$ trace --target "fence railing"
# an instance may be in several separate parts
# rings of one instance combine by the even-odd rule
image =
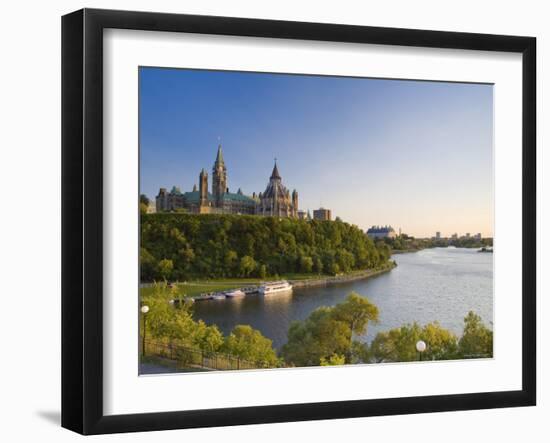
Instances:
[[[145,355],[158,357],[170,360],[179,368],[190,368],[195,367],[216,370],[261,369],[270,367],[259,363],[253,362],[230,355],[216,352],[209,352],[191,348],[149,340],[145,340]]]

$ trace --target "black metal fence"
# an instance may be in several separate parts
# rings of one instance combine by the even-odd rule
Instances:
[[[203,368],[215,370],[231,370],[267,368],[269,366],[246,360],[227,354],[203,351],[196,349],[153,341],[145,340],[145,355],[157,357],[170,360],[179,368]]]

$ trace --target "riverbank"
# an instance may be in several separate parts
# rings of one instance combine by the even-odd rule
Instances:
[[[416,248],[416,249],[398,250],[392,250],[391,253],[392,257],[394,255],[401,254],[418,252],[427,248]]]
[[[490,252],[488,251],[482,251],[482,249],[491,248],[492,253],[492,247],[480,247],[476,245],[471,246],[458,246],[460,247],[454,246],[429,246],[418,248],[404,249],[396,250],[392,249],[391,253],[392,257],[394,255],[409,253],[413,253],[428,249],[442,248],[443,249],[447,248],[468,249],[475,249],[480,250],[477,252]]]
[[[357,271],[349,274],[338,276],[334,276],[322,278],[316,278],[301,280],[289,280],[289,283],[295,288],[301,288],[320,287],[351,282],[371,278],[390,271],[397,266],[393,261],[383,268],[373,270]]]
[[[366,279],[389,271],[397,265],[391,260],[385,267],[378,269],[374,269],[355,271],[346,274],[334,276],[326,275],[296,274],[285,275],[276,279],[281,280],[287,280],[295,288],[320,287]],[[197,297],[204,293],[221,292],[246,287],[259,285],[266,279],[252,278],[242,278],[240,279],[203,280],[184,282],[173,282],[175,295],[183,297]],[[140,283],[140,296],[146,296],[150,294],[154,291],[154,283]]]

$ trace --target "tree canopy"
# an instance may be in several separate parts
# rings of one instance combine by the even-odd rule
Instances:
[[[420,356],[416,348],[416,344],[420,339],[426,343],[426,349],[422,354],[422,360],[441,360],[462,359],[486,357],[493,357],[493,332],[485,326],[478,315],[470,311],[464,320],[464,330],[460,339],[450,331],[442,327],[436,322],[430,323],[422,327],[415,323],[406,325],[386,331],[378,333],[369,347],[368,358],[371,362],[402,362],[419,360]]]
[[[469,358],[492,357],[493,353],[493,331],[488,328],[483,324],[480,316],[471,311],[470,311],[464,319],[464,325],[465,323],[463,334],[458,344],[460,354],[465,358]]]
[[[279,363],[276,353],[272,346],[272,341],[262,335],[259,331],[255,330],[249,325],[237,325],[225,340],[222,350],[227,353],[249,361],[254,362],[269,367],[277,366]]]
[[[378,308],[366,298],[353,292],[348,295],[345,301],[333,307],[321,307],[312,312],[304,322],[293,322],[289,328],[288,341],[283,347],[281,353],[286,362],[296,366],[312,366],[334,364],[344,359],[345,363],[353,363],[364,351],[365,345],[353,340],[354,336],[365,334],[368,322],[378,322]]]
[[[377,247],[359,227],[340,221],[325,221],[239,215],[201,215],[178,213],[141,214],[141,244],[140,257],[142,281],[166,280],[186,280],[194,278],[252,277],[264,278],[265,276],[295,273],[335,274],[360,269],[377,268],[387,263],[390,255],[390,248],[382,242]]]
[[[142,303],[150,308],[147,314],[147,336],[159,342],[201,351],[207,353],[222,352],[267,367],[277,367],[280,362],[272,345],[272,341],[264,336],[258,331],[247,325],[239,325],[225,338],[216,325],[207,325],[201,320],[196,321],[193,317],[193,305],[189,300],[179,299],[176,308],[173,299],[178,297],[175,288],[169,288],[166,283],[158,283],[154,285],[155,290],[151,294],[142,298]]]

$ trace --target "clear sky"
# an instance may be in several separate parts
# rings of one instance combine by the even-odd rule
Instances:
[[[414,81],[148,68],[140,68],[140,192],[153,199],[160,187],[178,186],[188,192],[197,182],[201,167],[207,169],[211,187],[211,172],[220,136],[228,173],[228,185],[232,193],[240,187],[245,194],[264,191],[276,156],[283,183],[291,190],[298,189],[300,209],[330,208],[333,214],[364,229],[374,225],[388,225],[414,236],[433,236],[437,230],[444,235],[481,232],[485,236],[493,235],[493,87],[489,85]]]

